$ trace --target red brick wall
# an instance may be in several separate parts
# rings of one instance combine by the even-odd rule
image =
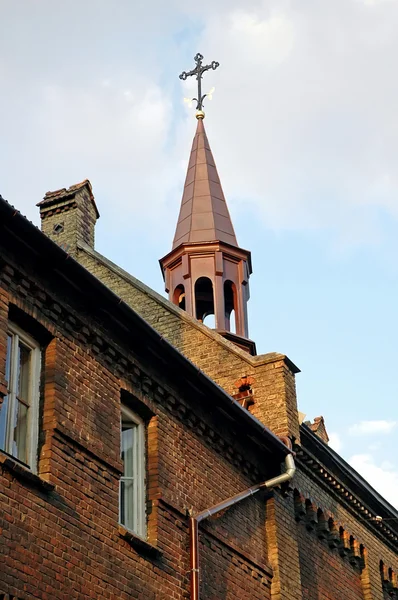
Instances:
[[[0,376],[4,382],[5,337],[9,302],[18,306],[47,332],[43,363],[39,473],[41,480],[55,486],[54,490],[45,490],[37,480],[28,482],[22,472],[0,463],[0,594],[11,594],[23,599],[127,599],[164,600],[186,598],[189,590],[189,546],[187,509],[201,510],[267,477],[272,458],[251,455],[248,442],[242,446],[227,430],[221,431],[199,407],[193,410],[180,390],[122,346],[120,340],[114,343],[105,327],[93,323],[81,297],[77,302],[57,296],[55,283],[35,274],[35,279],[3,266],[0,275],[1,304],[0,309]],[[201,527],[202,599],[270,599],[270,569],[267,562],[264,498],[259,496],[250,499]],[[160,550],[160,556],[148,556],[150,549],[139,550],[119,534],[118,513],[120,388],[130,391],[144,407],[148,425],[148,504],[149,542]],[[24,295],[20,294],[22,276],[28,284]],[[80,302],[83,315],[75,312]]]
[[[327,540],[319,540],[313,531],[307,531],[305,524],[299,523],[299,549],[300,565],[303,600],[334,600],[338,598],[346,600],[363,600],[363,593],[361,579],[361,573],[359,567],[354,567],[349,563],[348,558],[342,558],[335,548],[333,551],[329,548]]]
[[[315,598],[324,600],[346,598],[370,600],[384,600],[380,572],[380,560],[391,568],[397,570],[398,564],[397,553],[366,527],[364,520],[355,516],[348,504],[338,500],[335,494],[330,493],[317,478],[315,473],[308,474],[299,467],[293,483],[300,492],[301,508],[298,512],[296,501],[297,532],[299,539],[301,577],[303,589],[303,600]],[[341,596],[339,592],[331,592],[341,587],[346,595]],[[322,524],[319,515],[320,511],[326,521]],[[314,595],[316,589],[320,590],[320,596]]]

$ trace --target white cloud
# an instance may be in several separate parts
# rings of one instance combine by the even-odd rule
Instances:
[[[342,439],[340,434],[336,432],[332,432],[329,434],[329,445],[331,448],[337,452],[340,452],[343,446],[343,444]]]
[[[383,226],[378,210],[386,210],[393,218],[398,218],[398,179],[395,166],[398,159],[398,122],[396,111],[398,88],[390,77],[398,52],[398,40],[393,24],[398,18],[398,3],[389,2],[372,8],[347,0],[307,2],[297,10],[294,3],[270,1],[256,3],[247,10],[231,11],[230,15],[221,14],[209,15],[200,45],[210,57],[216,57],[222,67],[217,74],[217,100],[209,110],[208,130],[227,195],[246,208],[250,204],[274,229],[327,229],[334,232],[340,243],[345,245],[378,244],[383,236]]]
[[[374,458],[369,454],[358,454],[351,457],[349,461],[353,468],[359,472],[369,483],[373,487],[389,502],[398,510],[398,468],[389,463],[376,464]]]
[[[391,2],[395,2],[398,0],[354,0],[356,1],[364,4],[368,6],[376,6],[380,4]]]
[[[73,18],[81,5],[73,0],[59,13],[48,0],[33,11],[30,2],[21,1],[28,18],[21,25],[17,9],[10,3],[0,26],[0,44],[5,46],[0,72],[4,91],[0,99],[0,111],[8,117],[1,131],[3,147],[2,193],[38,219],[33,204],[48,188],[68,185],[86,176],[92,179],[94,190],[103,190],[115,209],[136,205],[165,207],[174,185],[177,203],[195,124],[192,114],[183,122],[177,120],[184,96],[195,86],[193,80],[178,89],[178,73],[188,67],[185,49],[191,47],[190,57],[199,49],[207,60],[219,60],[221,69],[205,74],[204,91],[216,84],[217,93],[208,111],[207,128],[226,194],[233,207],[257,213],[274,229],[311,229],[332,231],[341,245],[378,244],[383,237],[380,209],[398,220],[398,120],[396,111],[398,92],[394,74],[398,45],[395,24],[398,18],[398,2],[335,0],[310,0],[298,7],[288,0],[246,0],[244,7],[236,0],[205,0],[200,8],[175,0],[165,5],[158,0],[138,5],[120,0],[117,11],[109,0],[86,3],[83,17],[89,14],[92,25],[87,31],[86,20]],[[24,178],[14,175],[24,165]],[[58,27],[47,26],[53,20]]]
[[[359,436],[369,435],[386,434],[390,433],[397,427],[398,423],[397,421],[377,420],[372,421],[362,421],[358,423],[351,426],[348,431],[350,435]]]
[[[241,60],[244,59],[251,64],[265,63],[269,65],[278,65],[288,58],[294,46],[294,24],[288,15],[276,11],[264,18],[254,12],[247,12],[243,10],[238,10],[230,15],[229,22],[229,34],[231,43],[241,48]]]

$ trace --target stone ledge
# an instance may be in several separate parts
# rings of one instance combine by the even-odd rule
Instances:
[[[162,552],[155,546],[154,546],[130,530],[119,524],[118,529],[119,535],[125,540],[141,554],[147,556],[151,558],[159,558],[162,556]]]
[[[27,467],[12,457],[0,450],[0,464],[15,476],[16,478],[21,479],[38,488],[47,492],[51,492],[55,489],[55,485],[43,479],[34,473]]]

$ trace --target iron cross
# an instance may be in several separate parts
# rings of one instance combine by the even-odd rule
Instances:
[[[201,82],[203,75],[203,73],[210,69],[215,70],[219,65],[219,63],[215,61],[212,61],[211,64],[202,66],[202,62],[204,57],[198,52],[194,58],[196,64],[196,68],[188,72],[184,71],[180,74],[179,78],[185,81],[188,77],[196,75],[196,77],[198,84],[198,97],[191,99],[196,101],[197,103],[196,109],[199,111],[203,111],[203,101],[207,94],[202,95],[202,91]]]

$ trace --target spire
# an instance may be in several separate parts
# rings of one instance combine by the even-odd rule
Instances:
[[[196,133],[193,141],[179,216],[173,243],[173,250],[183,243],[218,241],[226,243],[237,247],[238,245],[234,230],[225,199],[211,150],[209,145],[201,115],[197,115],[198,121]]]
[[[213,157],[204,128],[203,100],[209,94],[202,94],[201,83],[204,72],[216,68],[220,65],[215,61],[207,65],[202,64],[203,56],[198,53],[195,57],[196,68],[191,71],[182,73],[179,77],[183,80],[190,76],[196,76],[198,89],[196,118],[198,119],[196,133],[193,141],[177,226],[171,251],[159,261],[165,281],[165,288],[171,301],[199,321],[208,324],[207,318],[214,314],[212,321],[218,333],[250,353],[256,354],[255,344],[248,337],[247,303],[249,299],[249,278],[252,271],[250,252],[239,247],[237,241]]]

